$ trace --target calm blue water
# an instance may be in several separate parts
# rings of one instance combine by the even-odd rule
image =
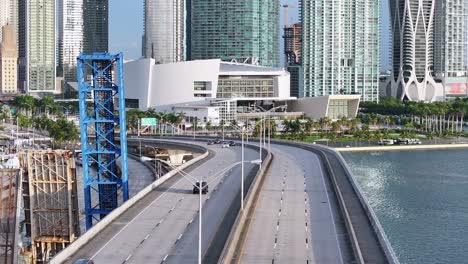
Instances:
[[[399,152],[342,153],[361,186],[378,217],[401,263],[427,264],[432,263],[468,263],[468,150],[405,151]]]

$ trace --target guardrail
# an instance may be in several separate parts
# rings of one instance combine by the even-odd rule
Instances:
[[[205,147],[205,152],[201,155],[187,162],[166,174],[155,181],[119,207],[114,210],[76,240],[54,257],[49,263],[52,264],[58,264],[63,263],[72,256],[83,246],[91,240],[109,224],[124,213],[127,210],[138,202],[152,191],[175,175],[181,170],[184,170],[198,162],[208,157],[209,153]],[[199,150],[203,148],[203,147],[195,145],[190,145]],[[186,147],[190,144],[184,144]]]
[[[378,255],[379,247],[385,257],[386,262],[393,264],[398,264],[399,262],[393,249],[374,211],[370,206],[361,189],[357,183],[345,161],[338,152],[326,146],[282,140],[271,140],[272,143],[301,148],[312,152],[320,156],[322,160],[324,168],[329,176],[331,182],[342,214],[350,237],[350,241],[357,263],[373,263],[374,259],[372,255]],[[231,231],[230,238],[236,243],[235,247],[232,242],[228,242],[221,256],[219,263],[238,263],[240,260],[236,252],[240,252],[241,248],[238,242],[242,234],[238,234],[239,225],[238,221],[246,221],[246,219],[236,219],[235,227]],[[349,195],[353,196],[359,201],[359,205],[363,208],[353,208],[353,209],[363,210],[365,218],[360,220],[368,220],[370,223],[361,223],[360,227],[356,222],[359,214],[354,211],[350,213],[349,203],[344,194],[351,191],[354,193]],[[345,178],[340,177],[341,181],[348,180],[351,186],[351,190],[344,191],[340,185],[338,178],[335,172],[338,168],[336,166],[343,169]],[[220,137],[198,137],[196,141],[205,141],[209,139],[216,139]],[[190,139],[194,140],[190,137],[178,136],[172,136],[168,138]],[[336,159],[339,164],[331,165],[330,158]],[[226,136],[225,140],[240,140],[237,138],[227,138]],[[238,218],[246,218],[247,216],[239,214]],[[370,234],[369,226],[372,231],[372,235]],[[372,238],[374,234],[376,239]],[[252,195],[249,191],[248,195]],[[367,237],[369,241],[365,241]]]
[[[357,183],[345,161],[338,152],[328,147],[315,145],[304,143],[279,140],[273,140],[274,143],[288,146],[297,147],[310,151],[320,156],[323,162],[324,167],[331,180],[339,206],[343,216],[350,238],[351,244],[357,263],[374,263],[374,257],[378,255],[376,244],[380,247],[385,258],[385,261],[391,264],[398,264],[399,262],[393,249],[374,211],[370,206],[361,189]],[[358,221],[358,212],[351,212],[349,207],[350,199],[345,199],[345,193],[342,188],[343,186],[336,174],[337,166],[340,166],[343,170],[346,178],[351,185],[352,189],[347,191],[352,191],[358,200],[372,229],[373,234],[376,236],[375,243],[371,241],[365,241],[363,238],[374,240],[369,234],[369,229],[366,234],[366,223],[359,225]],[[329,157],[336,158],[339,164],[331,164]],[[352,208],[355,210],[361,210],[358,208]]]

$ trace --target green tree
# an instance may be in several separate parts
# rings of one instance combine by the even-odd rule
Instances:
[[[22,128],[27,128],[31,126],[31,118],[28,118],[27,116],[20,113],[19,113],[17,117],[18,122],[17,126],[18,124],[22,130]]]

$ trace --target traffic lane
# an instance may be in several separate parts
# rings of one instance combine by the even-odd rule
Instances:
[[[309,212],[308,217],[309,225],[310,249],[312,253],[312,263],[348,263],[354,261],[345,226],[340,214],[338,204],[335,198],[332,186],[324,170],[320,157],[309,151],[288,146],[278,145],[278,148],[294,156],[297,163],[301,164],[301,168],[305,176],[305,191],[307,194]]]
[[[191,199],[184,200],[191,197],[192,183],[182,178],[176,185],[170,188],[147,210],[140,215],[136,221],[126,228],[114,239],[115,243],[109,243],[91,258],[98,263],[111,260],[113,262],[130,261],[138,260],[140,256],[145,256],[148,252],[141,249],[148,245],[154,244],[155,240],[158,246],[156,250],[153,247],[148,253],[159,256],[167,254],[167,251],[177,238],[179,234],[183,232],[185,225],[190,219],[191,215],[195,214],[195,211],[188,212],[183,209],[185,203],[190,203]],[[220,170],[236,160],[237,157],[235,152],[219,148],[211,148],[215,152],[215,156],[200,167],[195,169],[190,173],[192,177],[199,178],[203,177],[206,171],[205,167],[212,167]],[[161,240],[159,234],[164,233],[165,240]]]
[[[211,191],[210,198],[204,205],[202,219],[202,255],[207,256],[207,251],[217,239],[220,235],[221,240],[225,240],[230,231],[230,227],[223,224],[224,217],[230,217],[234,220],[240,207],[240,199],[241,169],[240,165],[232,169],[230,173],[224,177],[216,190]],[[198,229],[199,219],[198,213],[193,222],[188,226],[187,230],[172,250],[166,261],[168,263],[196,263],[198,256]],[[245,183],[252,180],[255,174],[258,169],[258,165],[245,163]],[[258,159],[258,151],[246,148],[245,151],[245,160],[253,160]],[[212,249],[217,251],[212,258],[205,259],[203,263],[217,263],[216,255],[220,253],[224,245],[215,245],[218,247]],[[238,203],[236,212],[229,211],[232,207],[233,203]]]
[[[242,258],[242,263],[270,263],[274,262],[285,263],[306,263],[310,256],[307,246],[306,218],[304,186],[304,176],[303,172],[295,163],[295,157],[289,153],[281,151],[272,144],[272,151],[275,157],[266,175],[267,179],[262,189],[259,201],[247,239]]]
[[[243,263],[269,263],[273,260],[286,260],[288,255],[300,256],[302,262],[309,259],[309,263],[343,263],[342,255],[346,256],[350,249],[342,250],[347,244],[346,237],[343,232],[344,228],[338,216],[336,201],[330,198],[332,192],[322,172],[321,161],[314,153],[294,147],[272,144],[272,150],[275,157],[270,171],[278,171],[274,164],[280,162],[286,162],[280,166],[289,168],[285,179],[294,178],[295,188],[285,189],[285,196],[283,202],[289,211],[288,215],[298,215],[302,213],[302,217],[293,217],[282,220],[288,223],[283,229],[280,221],[279,227],[274,213],[268,211],[272,208],[274,212],[281,203],[281,198],[278,203],[278,195],[284,190],[278,186],[278,181],[281,181],[281,175],[277,173],[270,173],[262,191],[261,197],[245,247],[243,257]],[[302,244],[305,253],[293,253],[293,246]],[[297,188],[300,184],[300,177],[302,177],[302,188]],[[302,202],[300,200],[300,192],[304,193]],[[276,249],[271,240],[277,240]],[[296,228],[300,231],[295,230],[287,231],[287,228]],[[307,242],[303,240],[304,230]],[[287,244],[280,243],[286,239]]]
[[[199,196],[192,194],[192,184],[187,188],[179,190],[190,194],[184,200],[179,208],[175,209],[173,213],[169,215],[169,218],[163,222],[160,226],[151,233],[149,237],[132,252],[130,257],[126,263],[146,263],[151,260],[153,262],[158,262],[166,260],[173,247],[186,237],[186,232],[187,228],[193,225],[198,211]],[[236,172],[231,170],[226,172],[224,177],[221,175],[212,182],[209,186],[209,191],[208,195],[202,195],[204,207],[208,202],[213,200],[212,195],[217,192],[217,188],[224,185],[224,179],[233,177]],[[230,166],[233,163],[231,159],[228,165],[222,163],[209,167],[216,173]],[[201,178],[205,176],[214,175],[212,174],[207,174],[208,169],[203,169],[202,174],[191,173],[194,177]],[[233,153],[237,162],[239,158],[238,150],[233,148],[222,150]],[[213,217],[210,214],[206,216]]]
[[[125,260],[135,247],[133,245],[140,243],[142,238],[146,236],[149,230],[153,228],[154,222],[159,221],[165,216],[160,213],[165,212],[161,206],[167,204],[172,205],[171,201],[177,201],[178,196],[188,195],[169,191],[174,189],[189,188],[190,184],[185,183],[181,176],[176,176],[152,192],[131,208],[115,221],[113,222],[77,253],[73,257],[73,259],[88,258],[94,257],[100,259],[100,254],[105,255],[118,262]],[[219,150],[213,149],[214,153],[210,155],[210,159],[205,161],[198,167],[189,169],[190,172],[198,171],[205,166],[221,166],[233,161],[233,158],[237,156],[233,154],[229,155],[229,151],[225,151],[229,156],[220,155]],[[139,223],[135,218],[144,217],[151,219],[144,225]],[[140,231],[131,232],[134,228]],[[152,216],[153,213],[157,215]]]

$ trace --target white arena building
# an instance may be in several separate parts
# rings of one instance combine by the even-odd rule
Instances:
[[[259,117],[263,111],[280,106],[285,106],[288,112],[274,113],[279,118],[297,117],[305,114],[315,119],[325,116],[336,118],[340,115],[352,118],[356,116],[360,95],[339,95],[298,99],[290,96],[290,74],[284,69],[228,62],[217,59],[189,61],[165,64],[155,64],[154,59],[143,59],[135,61],[129,61],[124,64],[125,95],[127,108],[137,108],[143,110],[150,108],[160,111],[179,113],[184,112],[187,121],[191,123],[195,120],[202,123],[210,122],[217,125],[222,120],[229,122]]]

